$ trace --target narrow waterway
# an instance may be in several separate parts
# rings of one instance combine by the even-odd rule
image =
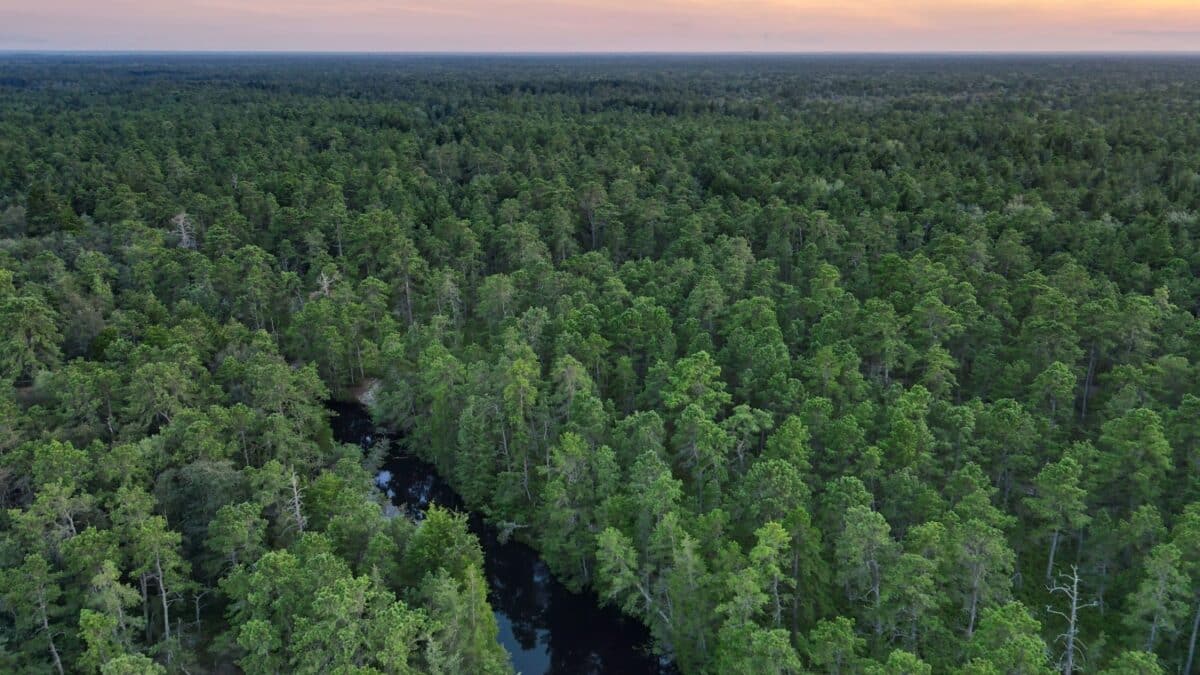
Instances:
[[[517,541],[500,542],[495,531],[476,514],[470,512],[468,523],[482,546],[491,602],[499,627],[499,640],[509,653],[515,670],[524,675],[565,674],[660,674],[674,672],[650,652],[650,636],[645,627],[610,607],[602,606],[592,593],[574,594],[557,582],[533,549]],[[467,511],[459,496],[437,475],[433,466],[413,457],[393,451],[375,479],[393,505],[417,519],[432,502],[459,511]],[[365,449],[376,443],[378,433],[365,409],[355,404],[335,403],[329,406],[337,415],[331,423],[338,442],[358,444]]]

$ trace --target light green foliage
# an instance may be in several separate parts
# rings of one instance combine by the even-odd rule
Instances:
[[[1145,651],[1152,653],[1162,638],[1173,636],[1181,627],[1181,621],[1188,611],[1191,581],[1181,564],[1181,552],[1174,544],[1164,543],[1155,547],[1147,557],[1141,581],[1131,597],[1131,610],[1127,618],[1127,625],[1133,630],[1141,629]]]
[[[428,637],[426,613],[408,607],[368,577],[352,575],[347,565],[329,551],[329,544],[319,535],[306,535],[295,551],[270,551],[251,569],[240,565],[221,585],[232,601],[229,615],[236,628],[235,639],[244,652],[238,664],[251,673],[285,670],[313,673],[373,668],[386,672],[409,672],[419,670],[423,659],[422,644]]]
[[[872,675],[930,675],[933,671],[932,667],[913,654],[900,650],[893,650],[882,664],[870,664],[864,671]]]
[[[1036,494],[1027,500],[1028,507],[1036,518],[1043,522],[1043,530],[1048,534],[1050,541],[1046,578],[1053,578],[1055,558],[1061,538],[1066,534],[1086,526],[1091,519],[1086,512],[1086,492],[1081,486],[1082,468],[1076,459],[1069,455],[1061,460],[1043,467],[1035,479]]]
[[[413,584],[420,582],[425,575],[442,570],[461,583],[471,569],[482,567],[482,553],[477,540],[468,532],[465,517],[435,505],[428,510],[416,529],[409,538],[405,547],[403,569],[406,576]]]
[[[104,664],[100,669],[101,675],[165,675],[168,671],[161,665],[142,654],[127,654],[118,656]]]
[[[705,351],[683,359],[675,364],[668,377],[667,387],[663,394],[663,402],[668,409],[674,411],[683,411],[694,405],[698,415],[712,417],[722,410],[730,401],[732,397],[726,392],[724,384],[720,379],[721,369]]]
[[[215,564],[218,569],[226,565],[234,567],[240,564],[253,564],[263,552],[266,521],[260,516],[260,508],[251,502],[222,506],[209,526],[207,544],[211,551],[220,558]]]
[[[1164,436],[1160,416],[1152,410],[1140,407],[1104,424],[1100,441],[1103,452],[1098,469],[1107,500],[1126,503],[1131,508],[1155,499],[1161,492],[1161,481],[1170,464],[1171,449]]]
[[[546,559],[566,582],[581,586],[591,581],[594,565],[591,549],[578,547],[575,543],[598,529],[601,505],[616,493],[619,472],[613,452],[608,447],[590,448],[580,436],[568,431],[561,436],[558,445],[551,450],[550,465],[545,471],[547,478],[540,515],[543,523],[542,551]]]
[[[27,644],[26,649],[33,647],[49,656],[54,667],[60,675],[64,672],[64,659],[61,650],[62,617],[65,613],[62,601],[63,592],[59,584],[61,576],[41,554],[28,554],[21,565],[7,568],[0,577],[0,595],[13,619],[16,633],[24,637]]]
[[[808,635],[809,661],[817,671],[833,675],[858,671],[860,654],[865,648],[865,640],[856,634],[854,622],[846,617],[839,617],[833,620],[820,620]]]
[[[1128,651],[1122,653],[1110,663],[1107,667],[1100,671],[1101,675],[1161,675],[1165,672],[1154,654],[1141,651]]]
[[[1041,636],[1041,626],[1020,603],[1015,602],[1000,606],[984,609],[977,630],[971,639],[969,647],[973,662],[982,661],[1001,673],[1018,673],[1032,675],[1049,675],[1054,672],[1048,659],[1048,648]]]
[[[10,384],[20,384],[26,382],[39,371],[57,365],[61,354],[59,346],[61,339],[57,326],[57,317],[52,308],[37,296],[15,296],[10,294],[0,296],[0,322],[5,328],[0,339],[0,375]]]
[[[470,567],[462,579],[456,580],[443,570],[434,575],[427,576],[420,589],[424,602],[438,622],[432,627],[426,653],[429,668],[435,672],[469,672],[485,674],[509,672],[508,656],[496,642],[498,630],[495,617],[487,603],[487,588],[479,567]],[[390,643],[392,650],[404,649],[404,643]],[[408,636],[410,643],[414,636]]]
[[[863,506],[853,506],[846,511],[844,528],[836,543],[836,566],[838,582],[845,588],[847,599],[852,605],[859,608],[858,614],[864,625],[872,626],[877,640],[882,634],[884,625],[882,601],[883,581],[899,553],[899,545],[892,539],[889,525],[881,515]]]

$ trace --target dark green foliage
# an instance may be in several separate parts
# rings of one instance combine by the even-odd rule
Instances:
[[[531,543],[570,588],[589,589],[649,626],[657,648],[686,672],[1040,673],[1055,669],[1134,674],[1194,670],[1200,611],[1200,155],[1200,78],[1192,58],[629,59],[9,57],[0,63],[0,527],[0,671],[71,672],[497,672],[507,668],[487,601],[480,548],[459,516],[434,508],[420,524],[385,517],[359,452],[333,444],[324,400],[370,391],[374,413],[501,530]],[[1076,568],[1075,610],[1049,588]],[[1074,631],[1073,660],[1061,659],[1065,631]]]

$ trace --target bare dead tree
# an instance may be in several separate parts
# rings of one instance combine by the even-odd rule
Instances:
[[[299,531],[303,532],[306,525],[306,520],[303,515],[302,510],[302,504],[299,486],[298,477],[293,469],[291,475],[292,498],[290,504],[295,522]]]
[[[63,675],[64,668],[54,637],[59,633],[52,629],[49,623],[49,602],[46,596],[46,588],[45,584],[39,584],[36,589],[35,599],[40,621],[40,631],[47,636],[48,644],[57,673]]]
[[[1064,633],[1057,636],[1056,641],[1064,643],[1064,652],[1059,661],[1059,667],[1064,675],[1072,675],[1076,665],[1076,657],[1081,648],[1078,636],[1078,612],[1083,609],[1098,606],[1099,602],[1095,599],[1081,603],[1079,589],[1080,578],[1077,566],[1072,565],[1070,574],[1064,573],[1059,575],[1060,582],[1047,586],[1050,594],[1061,593],[1068,599],[1068,610],[1063,612],[1046,605],[1047,612],[1061,617],[1067,621],[1067,627]]]
[[[310,294],[310,298],[323,297],[330,297],[333,285],[338,281],[338,277],[337,273],[331,274],[323,270],[320,274],[317,281],[318,285],[318,289]]]
[[[179,240],[179,246],[186,249],[195,249],[196,245],[194,225],[189,215],[185,212],[180,212],[173,217],[171,221],[175,233]]]
[[[195,631],[199,632],[202,626],[202,601],[204,597],[210,594],[211,589],[202,587],[201,590],[193,592],[194,620],[192,624]]]
[[[511,538],[514,533],[518,530],[528,528],[529,525],[511,521],[505,521],[498,524],[498,530],[497,538],[501,544],[507,543]]]
[[[1193,672],[1192,668],[1195,658],[1195,654],[1198,634],[1200,634],[1200,604],[1198,604],[1194,617],[1189,644],[1188,653],[1185,666],[1183,673],[1188,674]]]

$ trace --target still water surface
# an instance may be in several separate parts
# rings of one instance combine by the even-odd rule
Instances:
[[[565,674],[666,674],[674,671],[649,652],[650,636],[645,627],[610,607],[602,606],[592,593],[573,594],[554,579],[546,565],[531,548],[517,541],[499,542],[496,531],[471,512],[468,521],[472,532],[479,538],[483,551],[489,596],[499,627],[499,640],[510,655],[515,670],[524,675]],[[396,507],[416,519],[432,503],[465,512],[466,508],[459,496],[436,473],[433,466],[396,450],[387,459],[375,480]],[[366,410],[357,405],[340,403],[329,406],[337,415],[333,421],[334,436],[339,442],[356,444],[369,449],[380,437]]]

